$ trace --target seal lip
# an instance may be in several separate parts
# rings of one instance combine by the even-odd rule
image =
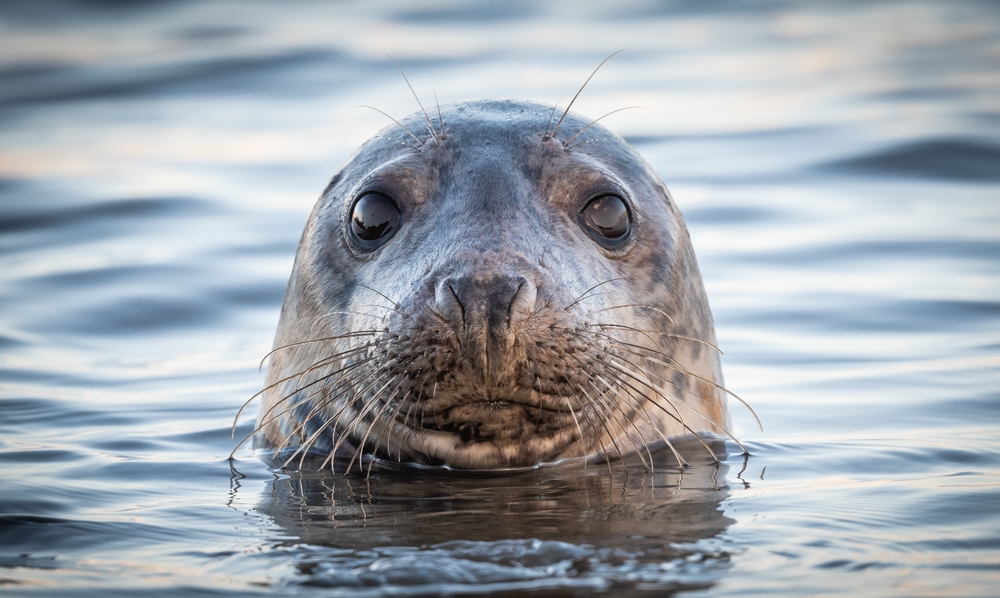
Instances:
[[[530,468],[575,456],[567,454],[570,448],[580,440],[576,429],[572,427],[559,429],[533,437],[531,443],[527,444],[522,440],[511,440],[476,442],[463,442],[453,433],[433,430],[409,428],[395,422],[399,435],[405,435],[409,448],[451,469],[489,471]]]

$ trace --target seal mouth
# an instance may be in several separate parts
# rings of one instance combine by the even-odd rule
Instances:
[[[405,429],[410,447],[423,454],[421,460],[431,464],[462,468],[493,469],[533,466],[543,462],[556,460],[581,436],[569,410],[557,410],[508,399],[482,399],[449,406],[433,412],[425,412],[415,421],[396,423]]]
[[[419,423],[419,427],[424,430],[453,433],[462,443],[485,442],[498,442],[524,440],[548,435],[573,424],[571,417],[567,412],[548,409],[538,405],[533,405],[506,400],[482,400],[453,406],[425,415]]]

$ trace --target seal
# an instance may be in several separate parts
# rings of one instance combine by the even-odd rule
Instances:
[[[634,149],[616,134],[567,110],[553,128],[555,108],[527,102],[483,100],[439,106],[434,117],[419,112],[390,126],[362,145],[332,179],[314,207],[301,238],[281,314],[254,436],[254,447],[274,462],[288,466],[295,457],[320,456],[320,468],[347,457],[347,470],[364,459],[476,470],[518,468],[576,458],[608,460],[637,453],[652,462],[651,447],[668,445],[682,464],[672,441],[682,437],[726,434],[729,422],[711,314],[686,226],[666,186]]]

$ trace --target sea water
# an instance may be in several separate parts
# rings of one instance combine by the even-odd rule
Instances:
[[[0,594],[18,596],[652,595],[997,595],[1000,582],[1000,14],[996,3],[960,0],[933,2],[483,2],[44,2],[0,4]],[[631,105],[601,121],[634,144],[666,182],[685,214],[713,309],[727,386],[753,405],[764,426],[733,400],[734,433],[751,452],[746,458],[731,441],[724,462],[716,463],[690,445],[691,468],[630,462],[479,475],[432,471],[348,476],[271,471],[245,447],[228,454],[252,428],[253,410],[230,433],[234,414],[264,383],[257,364],[269,349],[297,242],[313,201],[353,149],[390,122],[367,104],[398,118],[419,108],[387,54],[395,58],[426,105],[478,97],[525,99],[564,106],[599,62],[621,48],[584,90],[573,109],[592,118]]]

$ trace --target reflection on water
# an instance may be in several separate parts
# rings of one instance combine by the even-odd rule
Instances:
[[[15,596],[421,595],[501,592],[542,595],[706,593],[712,595],[993,595],[1000,582],[1000,202],[1000,9],[988,1],[764,2],[475,3],[173,2],[42,1],[0,4],[0,564],[0,593]],[[602,121],[634,144],[666,181],[686,217],[715,316],[727,384],[752,403],[767,431],[734,404],[734,431],[753,453],[680,471],[666,461],[651,474],[637,464],[541,469],[502,477],[375,471],[369,478],[272,472],[246,449],[229,465],[231,416],[262,384],[256,363],[269,349],[297,241],[313,200],[352,150],[388,122],[368,104],[399,117],[417,108],[386,53],[397,58],[425,102],[490,97],[564,103],[601,59],[624,47],[582,93],[574,109],[592,117],[637,104]]]
[[[313,473],[279,478],[270,483],[255,511],[266,515],[282,532],[278,545],[293,555],[298,573],[285,584],[339,588],[348,596],[363,588],[432,586],[438,594],[475,586],[495,591],[528,590],[541,593],[586,589],[662,595],[666,591],[709,587],[725,569],[731,555],[722,547],[697,544],[716,537],[732,522],[720,507],[728,494],[725,481],[728,466],[713,463],[707,455],[691,468],[681,469],[666,450],[659,452],[652,474],[638,458],[626,463],[550,467],[505,475],[416,470],[355,477]]]

